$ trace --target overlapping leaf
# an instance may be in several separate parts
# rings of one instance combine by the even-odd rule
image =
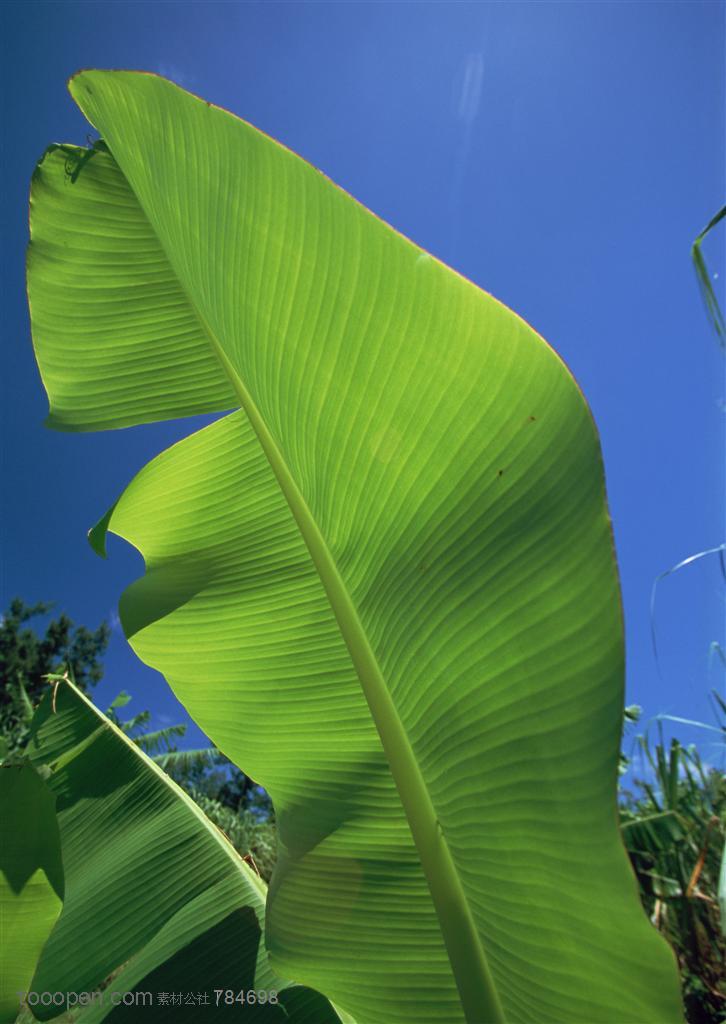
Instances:
[[[96,993],[79,1018],[86,1024],[109,1020],[195,1020],[218,1019],[226,1008],[215,1004],[213,990],[231,988],[278,993],[290,987],[271,971],[260,935],[264,922],[265,885],[196,806],[152,761],[70,683],[62,683],[52,700],[49,694],[40,705],[32,725],[30,756],[53,770],[48,783],[57,798],[57,814],[66,873],[66,898],[61,916],[44,949],[30,987],[35,994],[71,994],[67,1006],[78,1011],[81,993]],[[292,1000],[297,1011],[286,1017],[281,1005],[255,1003],[243,1009],[242,1020],[326,1024],[339,1021],[327,1002],[311,990],[294,990],[281,995],[281,1002]],[[207,1004],[159,1004],[160,993],[207,994]],[[35,1003],[32,1011],[42,1020],[58,1014],[60,1006]],[[125,993],[148,992],[151,1002],[122,1002]]]
[[[366,1024],[447,1021],[676,1021],[681,1015],[674,961],[643,916],[616,828],[615,789],[622,696],[622,643],[619,598],[597,436],[582,396],[554,352],[513,313],[384,225],[310,167],[244,123],[151,75],[86,71],[71,81],[72,94],[106,141],[69,182],[68,152],[51,151],[36,171],[32,193],[29,291],[34,338],[55,425],[69,430],[124,425],[203,410],[240,410],[171,449],[142,471],[94,534],[98,547],[108,526],[142,550],[148,571],[121,602],[124,625],[138,654],[161,671],[215,743],[270,790],[276,805],[283,848],[268,906],[267,944],[280,971],[327,993]]]
[[[47,938],[61,911],[64,893],[64,876],[54,796],[32,766],[25,764],[8,764],[0,767],[0,1024],[12,1024],[18,1015],[23,993],[27,992],[35,967]]]

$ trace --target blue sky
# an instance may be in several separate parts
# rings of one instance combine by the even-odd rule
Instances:
[[[661,674],[652,655],[649,606],[653,578],[686,556],[724,541],[724,362],[704,315],[688,254],[693,238],[725,200],[725,5],[713,2],[541,2],[525,3],[6,3],[3,7],[3,179],[2,606],[16,593],[29,601],[52,600],[80,623],[114,619],[119,592],[142,570],[141,558],[121,542],[111,542],[109,562],[99,560],[87,545],[85,533],[145,461],[202,423],[201,419],[93,435],[56,434],[43,427],[47,405],[32,354],[24,286],[28,186],[34,163],[50,141],[84,143],[89,129],[64,87],[67,77],[83,66],[154,70],[250,121],[304,156],[383,218],[516,310],[548,339],[569,365],[590,403],[601,435],[624,601],[627,637],[627,700],[643,705],[646,717],[662,712],[712,722],[707,691],[724,687],[724,673],[709,655],[711,641],[724,642],[724,589],[716,558],[704,558],[662,582],[656,607]],[[151,708],[156,725],[187,718],[160,677],[135,660],[116,623],[97,700],[102,704],[123,687],[135,696],[127,712]],[[726,268],[722,232],[705,248],[722,299]],[[708,734],[678,726],[676,734],[708,751]]]

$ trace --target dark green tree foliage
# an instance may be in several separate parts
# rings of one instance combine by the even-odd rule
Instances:
[[[261,819],[268,818],[272,813],[271,801],[265,790],[242,772],[217,750],[214,761],[206,764],[200,761],[187,765],[183,764],[178,766],[172,761],[162,764],[165,770],[181,785],[190,792],[194,791],[218,802],[230,811],[248,810]]]
[[[43,635],[39,635],[29,624],[33,619],[48,615],[54,605],[43,602],[28,606],[21,598],[14,598],[0,621],[0,737],[7,753],[12,753],[24,745],[29,717],[48,686],[45,677],[48,673],[70,671],[79,687],[86,692],[100,681],[103,675],[102,656],[106,649],[110,635],[109,625],[104,622],[94,630],[75,625],[64,612],[49,622]]]

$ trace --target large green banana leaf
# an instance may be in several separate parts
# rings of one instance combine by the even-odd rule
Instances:
[[[131,541],[146,558],[147,573],[122,598],[122,621],[137,653],[164,674],[198,723],[224,752],[269,790],[277,808],[282,850],[268,900],[266,943],[279,973],[323,991],[364,1024],[674,1022],[682,1017],[674,957],[643,915],[616,824],[616,780],[623,691],[621,610],[598,438],[585,401],[560,359],[522,319],[378,220],[306,163],[244,122],[153,75],[87,70],[71,79],[71,94],[105,141],[90,151],[53,147],[33,175],[28,283],[34,341],[55,428],[77,430],[118,427],[203,411],[240,409],[164,453],[140,473],[93,534],[100,550],[106,527]]]
[[[76,1011],[84,1005],[79,994],[96,992],[110,979],[102,997],[94,997],[79,1018],[85,1024],[107,1020],[202,1021],[230,1014],[229,1005],[216,1006],[213,989],[279,992],[278,1004],[234,1004],[242,1020],[298,1024],[340,1024],[329,1003],[312,990],[290,987],[272,972],[260,937],[264,922],[265,886],[195,803],[73,685],[64,682],[41,702],[32,723],[29,756],[52,769],[48,784],[57,798],[56,808],[66,875],[66,897],[62,913],[45,946],[30,987],[33,993],[72,993],[67,1005]],[[159,993],[206,994],[211,1002],[159,1003]],[[32,1004],[34,1015],[46,1020],[59,1013],[59,1005]],[[124,993],[149,992],[151,1002],[122,1003]]]
[[[47,938],[61,911],[64,893],[64,877],[59,834],[55,811],[55,797],[32,766],[26,764],[8,764],[0,767],[0,1024],[12,1024],[18,1015],[23,993],[27,992],[37,962]]]

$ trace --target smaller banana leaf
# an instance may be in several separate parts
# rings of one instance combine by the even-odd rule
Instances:
[[[33,762],[51,768],[48,784],[55,797],[66,876],[66,898],[63,911],[43,951],[30,987],[33,993],[67,993],[64,1008],[82,1007],[82,1024],[107,1020],[202,1021],[218,1017],[231,1008],[215,1004],[214,989],[266,993],[265,1000],[235,1004],[236,1015],[247,1021],[290,1021],[296,1024],[325,1024],[341,1020],[327,1001],[310,989],[293,988],[270,970],[263,941],[266,886],[190,798],[156,764],[70,682],[63,681],[44,697],[32,722],[29,752]],[[37,1019],[46,1020],[60,1013],[58,1004],[31,1006]],[[194,1003],[166,1002],[163,996],[194,996]],[[209,1003],[196,999],[206,993]]]

